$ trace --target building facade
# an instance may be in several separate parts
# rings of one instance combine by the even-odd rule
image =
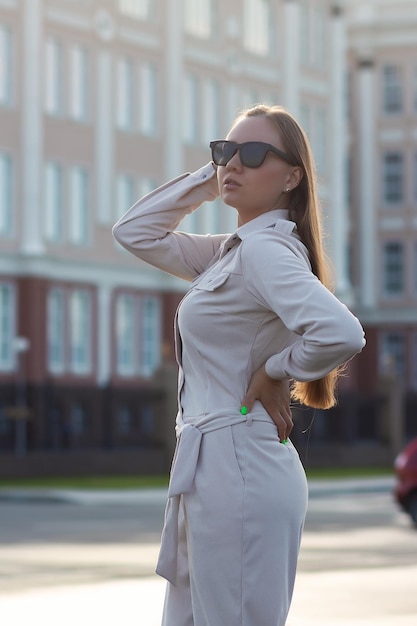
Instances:
[[[339,413],[355,405],[355,424],[378,403],[378,376],[394,358],[396,372],[406,375],[411,392],[417,383],[417,284],[412,270],[417,264],[416,208],[417,58],[411,35],[417,23],[413,2],[368,2],[321,0],[131,0],[0,0],[0,450],[96,447],[145,446],[153,439],[153,423],[162,397],[154,378],[162,362],[172,360],[172,319],[187,285],[132,258],[112,240],[111,227],[136,199],[172,177],[196,169],[209,160],[208,141],[223,137],[238,110],[257,102],[282,103],[298,118],[313,142],[338,296],[359,313],[368,333],[368,349],[354,363],[341,385]],[[232,232],[236,224],[234,211],[215,201],[186,219],[183,228],[199,232]],[[316,428],[316,438],[356,440],[360,433],[356,425],[336,427],[331,411]]]
[[[367,347],[361,358],[363,374],[360,378],[363,391],[371,398],[377,398],[380,385],[389,378],[403,393],[404,435],[417,434],[417,226],[417,48],[415,35],[417,27],[417,6],[413,2],[381,0],[363,3],[352,0],[347,3],[350,89],[349,110],[349,134],[351,230],[351,271],[355,292],[356,310],[366,329]]]

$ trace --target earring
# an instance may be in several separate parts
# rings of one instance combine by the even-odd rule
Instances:
[[[286,193],[289,193],[290,192],[290,188],[288,186],[285,190]]]

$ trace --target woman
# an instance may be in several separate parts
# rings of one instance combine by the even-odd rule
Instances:
[[[114,227],[114,236],[128,250],[150,264],[193,283],[179,306],[176,318],[176,352],[180,370],[177,427],[178,442],[172,468],[164,530],[157,572],[168,580],[162,626],[284,626],[289,609],[307,503],[306,477],[297,453],[288,438],[293,426],[289,404],[289,381],[293,380],[292,397],[312,407],[328,408],[333,405],[337,368],[364,347],[363,331],[357,319],[328,290],[312,159],[306,136],[292,116],[282,108],[259,105],[240,114],[225,139],[211,143],[213,161],[192,174],[186,174],[157,189],[135,204]],[[224,202],[238,211],[238,229],[231,235],[198,235],[175,231],[182,218],[205,202],[215,199],[219,194]]]

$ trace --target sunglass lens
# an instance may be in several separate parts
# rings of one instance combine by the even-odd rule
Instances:
[[[242,164],[248,167],[254,168],[258,167],[262,164],[265,159],[268,150],[265,144],[258,142],[249,142],[241,146],[240,152]]]
[[[225,165],[231,157],[228,157],[228,153],[227,146],[226,142],[216,142],[212,144],[212,158],[216,165]]]

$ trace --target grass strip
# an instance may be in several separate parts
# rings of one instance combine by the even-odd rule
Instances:
[[[142,489],[166,488],[168,484],[168,475],[135,475],[109,476],[99,475],[101,476],[59,477],[50,477],[7,479],[0,480],[0,488],[37,488],[60,489]],[[393,475],[393,468],[383,467],[359,468],[325,468],[307,469],[307,477],[311,480],[327,480],[354,479],[378,477],[385,477]]]

